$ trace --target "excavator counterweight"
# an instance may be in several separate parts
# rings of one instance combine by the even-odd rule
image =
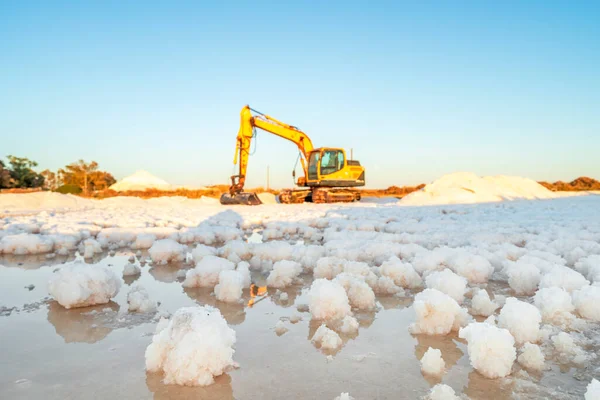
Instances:
[[[318,203],[345,202],[360,201],[360,192],[351,188],[365,185],[365,170],[357,160],[349,160],[344,149],[326,147],[314,148],[311,140],[308,135],[296,127],[282,122],[274,118],[245,106],[242,110],[240,116],[240,127],[236,140],[236,150],[234,156],[234,165],[239,163],[239,174],[231,177],[232,182],[229,192],[221,196],[221,203],[228,205],[234,204],[257,205],[262,203],[255,193],[244,192],[244,188],[251,142],[257,128],[291,141],[298,146],[304,176],[299,178],[296,184],[303,188],[297,189],[287,189],[282,191],[279,197],[280,203],[300,203],[308,201]]]

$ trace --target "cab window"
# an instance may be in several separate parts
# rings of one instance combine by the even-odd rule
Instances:
[[[321,160],[321,175],[326,175],[331,174],[338,171],[342,169],[344,165],[344,155],[342,151],[338,150],[324,150]]]
[[[309,158],[308,173],[308,179],[310,180],[314,180],[318,179],[318,169],[320,158],[320,153],[318,152],[315,152],[311,153]]]

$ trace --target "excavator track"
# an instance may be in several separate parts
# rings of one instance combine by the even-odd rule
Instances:
[[[318,188],[313,190],[312,197],[312,201],[315,203],[326,203],[349,202],[360,201],[361,196],[359,192],[347,189],[336,189]]]
[[[360,201],[360,192],[346,189],[315,188],[317,189],[297,190],[287,189],[282,191],[279,196],[280,203],[289,204],[297,204],[306,202],[321,203],[326,203],[349,202]]]

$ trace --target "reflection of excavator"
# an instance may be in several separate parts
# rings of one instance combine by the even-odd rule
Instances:
[[[268,293],[267,288],[267,286],[256,286],[255,284],[251,284],[250,290],[250,294],[251,298],[248,302],[247,307],[251,307],[258,302],[264,299],[266,294]],[[257,300],[254,300],[258,297],[261,297]]]
[[[232,183],[228,193],[221,196],[221,204],[247,204],[254,205],[262,203],[255,193],[243,193],[251,141],[255,134],[255,129],[258,128],[291,141],[296,144],[300,152],[300,159],[304,175],[297,180],[296,184],[306,189],[287,189],[282,191],[279,196],[280,203],[301,203],[305,201],[311,201],[316,203],[347,202],[360,200],[360,193],[349,188],[365,185],[365,171],[358,161],[348,159],[345,150],[338,148],[314,148],[311,140],[306,134],[295,127],[284,123],[250,108],[246,105],[241,112],[241,123],[237,138],[234,164],[237,164],[239,156],[239,174],[231,177]]]

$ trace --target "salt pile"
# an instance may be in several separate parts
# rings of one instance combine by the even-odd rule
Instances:
[[[109,302],[111,298],[116,297],[121,285],[121,281],[110,268],[95,265],[77,264],[60,268],[50,279],[48,285],[48,292],[59,304],[68,309],[76,307],[84,307],[99,304],[104,304]]]
[[[440,350],[429,347],[420,361],[421,363],[421,371],[425,374],[435,376],[439,376],[443,374],[445,370],[445,363],[442,357]]]
[[[227,270],[235,270],[235,264],[227,259],[209,255],[203,258],[197,263],[195,268],[188,271],[186,275],[186,279],[183,283],[183,287],[215,287],[219,281],[220,272]]]
[[[109,189],[119,192],[124,191],[143,191],[147,189],[154,189],[167,191],[173,189],[172,185],[165,181],[153,175],[146,171],[140,170],[129,176],[124,178],[111,186]]]
[[[537,371],[541,371],[544,367],[544,356],[539,346],[531,343],[525,343],[521,349],[521,353],[518,357],[517,361],[525,368],[531,370]]]
[[[176,384],[190,386],[204,386],[212,384],[215,376],[219,376],[229,369],[237,366],[232,357],[235,351],[233,347],[236,341],[235,331],[230,328],[218,309],[208,306],[179,308],[167,323],[159,325],[151,343],[145,351],[146,369],[151,372],[164,372],[164,384]]]
[[[244,286],[244,277],[240,272],[233,270],[222,270],[218,276],[218,283],[214,289],[215,297],[220,301],[233,303],[238,301],[241,299]]]
[[[309,299],[309,309],[313,317],[318,320],[328,320],[341,319],[350,314],[351,310],[348,297],[343,286],[336,282],[325,279],[317,279],[312,284],[308,295]]]
[[[144,313],[151,312],[156,310],[157,306],[156,302],[151,300],[147,291],[145,288],[139,285],[136,285],[131,288],[127,296],[128,307],[129,311],[133,312],[137,312]]]
[[[506,302],[499,315],[498,324],[499,327],[508,329],[515,339],[516,343],[521,344],[525,342],[530,342],[534,343],[538,341],[539,337],[540,325],[542,318],[539,310],[534,306],[511,297],[506,300]]]
[[[458,172],[445,175],[422,189],[406,196],[399,201],[404,205],[427,205],[496,202],[505,200],[526,199],[548,199],[558,197],[558,195],[532,180],[527,178],[510,176],[496,176],[480,177],[475,174],[467,172]]]
[[[437,384],[431,389],[429,393],[425,398],[425,400],[460,400],[460,397],[456,395],[455,391],[449,386],[444,384]]]
[[[321,349],[334,350],[342,345],[342,340],[338,334],[334,331],[328,328],[323,323],[317,330],[311,340],[314,344],[318,345]]]
[[[468,352],[471,365],[484,376],[491,379],[508,376],[511,372],[512,366],[516,358],[515,342],[513,337],[508,330],[499,328],[487,323],[475,323],[470,324],[459,331],[459,337],[467,340],[468,344]]]
[[[416,315],[416,322],[410,325],[409,331],[414,334],[441,335],[446,335],[453,330],[457,330],[468,322],[468,317],[466,313],[466,309],[461,309],[457,302],[449,296],[435,289],[426,289],[416,295],[413,305]]]
[[[171,262],[181,262],[185,260],[185,255],[186,247],[180,244],[172,239],[162,239],[157,241],[156,241],[148,251],[153,261],[159,264],[164,265]]]

